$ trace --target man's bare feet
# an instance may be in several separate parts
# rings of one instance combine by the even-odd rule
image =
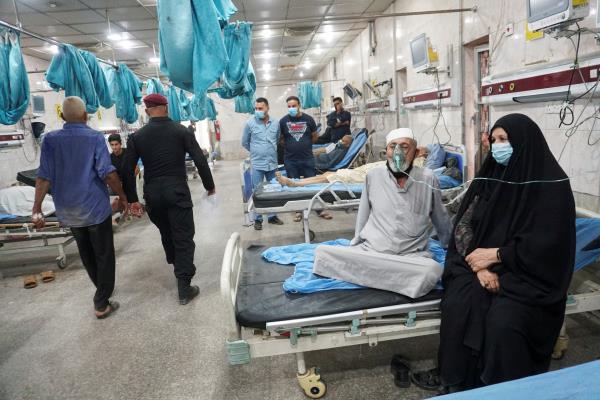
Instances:
[[[283,176],[279,171],[275,173],[275,176],[278,182],[283,186],[288,186],[292,187],[299,186],[295,181],[291,179],[284,176]]]

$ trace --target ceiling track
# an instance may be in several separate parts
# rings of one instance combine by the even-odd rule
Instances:
[[[368,22],[381,18],[404,17],[440,14],[444,14],[468,12],[477,12],[477,6],[469,8],[447,9],[410,12],[395,13],[377,14],[351,14],[334,16],[314,17],[295,19],[252,22],[255,26],[270,25],[282,25],[311,22],[343,22],[348,21],[359,22],[363,21]]]

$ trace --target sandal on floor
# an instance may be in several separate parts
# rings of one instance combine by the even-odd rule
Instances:
[[[109,303],[108,307],[107,305],[108,311],[105,307],[105,311],[102,314],[98,315],[96,313],[96,318],[99,319],[104,319],[108,317],[113,313],[118,310],[120,306],[118,302],[114,301]]]
[[[55,275],[54,271],[45,271],[41,273],[41,278],[43,283],[47,283],[51,282],[55,280]]]
[[[294,222],[299,222],[301,221],[303,217],[302,218],[302,214],[298,213],[297,213],[294,218]]]
[[[415,372],[411,374],[411,381],[417,386],[422,389],[431,391],[435,391],[440,389],[441,384],[438,370],[439,369],[435,368],[430,370],[425,371]]]
[[[391,372],[394,376],[394,382],[397,387],[402,388],[409,388],[411,384],[410,375],[410,368],[407,362],[403,360],[400,355],[395,355],[392,359],[390,364],[390,368]]]
[[[327,220],[331,220],[333,217],[329,214],[325,212],[323,212],[319,214],[319,217],[324,219]]]
[[[27,289],[35,288],[37,285],[37,280],[35,276],[33,275],[28,275],[23,278],[24,288]]]

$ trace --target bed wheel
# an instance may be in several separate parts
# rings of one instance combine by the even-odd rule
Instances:
[[[557,360],[559,360],[563,358],[565,353],[568,348],[569,340],[569,336],[565,334],[558,337],[557,341],[556,341],[552,355],[552,359]]]
[[[314,231],[310,230],[309,231],[309,237],[311,242],[315,240],[316,235]]]
[[[299,375],[297,377],[299,384],[302,389],[307,397],[314,399],[318,399],[323,397],[326,393],[326,387],[325,383],[321,380],[320,373],[319,375],[315,367],[309,369],[305,374]]]
[[[56,261],[57,265],[60,269],[65,269],[67,266],[66,258],[64,257],[57,257]]]

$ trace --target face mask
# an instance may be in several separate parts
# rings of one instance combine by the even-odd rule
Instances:
[[[398,177],[402,175],[407,174],[411,167],[412,166],[407,164],[406,156],[400,145],[396,145],[393,152],[392,158],[388,160],[388,166],[394,175],[394,176]]]
[[[288,112],[290,116],[295,117],[298,113],[298,108],[294,107],[290,107],[289,109],[288,107]]]
[[[513,149],[510,143],[502,143],[498,144],[494,143],[492,145],[492,155],[496,162],[502,165],[506,166],[508,164],[513,152]]]
[[[265,115],[265,112],[261,110],[255,110],[255,117],[260,120],[264,119]]]

